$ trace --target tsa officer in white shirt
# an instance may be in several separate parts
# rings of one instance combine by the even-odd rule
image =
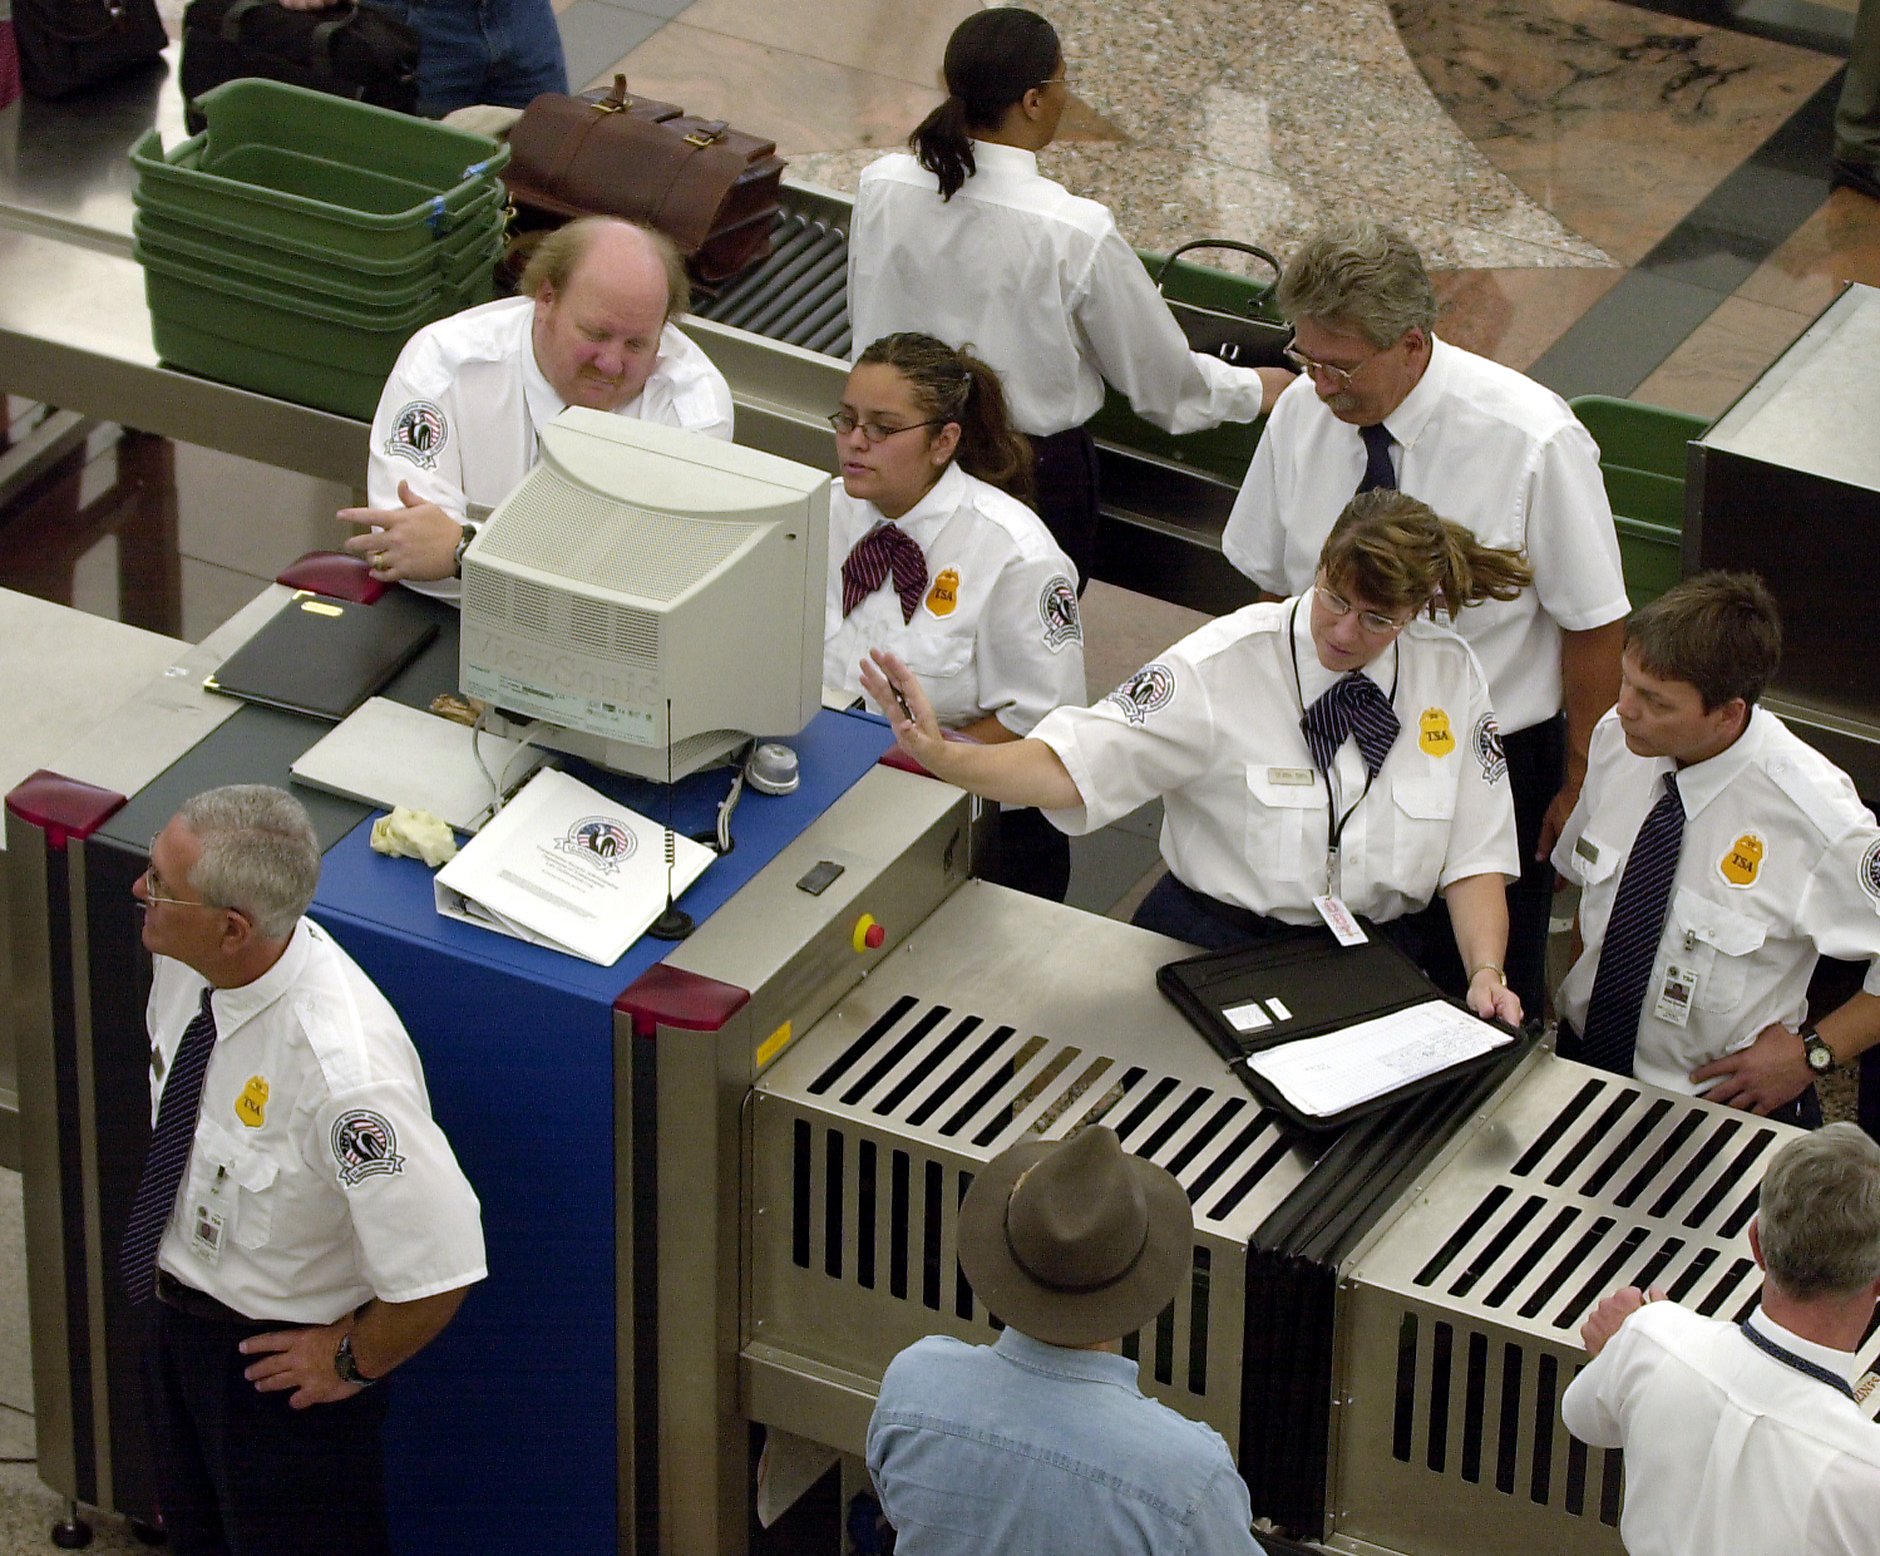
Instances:
[[[1020,739],[1054,707],[1085,696],[1083,638],[1071,564],[1021,496],[1029,491],[1032,451],[1008,424],[998,377],[985,363],[930,336],[904,332],[875,341],[862,352],[833,415],[841,477],[832,491],[824,672],[826,686],[859,695],[859,662],[871,648],[889,649],[920,673],[942,726],[996,744]],[[1004,884],[1061,900],[1069,880],[1068,840],[1029,809],[1002,815],[996,864],[981,873]]]
[[[1880,830],[1845,775],[1757,703],[1780,660],[1777,606],[1755,575],[1712,572],[1687,580],[1639,611],[1628,623],[1620,701],[1595,731],[1587,781],[1553,855],[1562,874],[1579,883],[1582,951],[1559,990],[1560,1053],[1673,1090],[1808,1125],[1821,1117],[1811,1083],[1880,1042]],[[1806,992],[1819,955],[1869,963],[1863,989],[1835,1010],[1809,1022]]]
[[[890,332],[918,330],[979,353],[997,370],[1006,387],[1014,424],[1037,449],[1039,512],[1086,582],[1090,574],[1098,510],[1096,448],[1084,425],[1102,406],[1106,381],[1123,393],[1140,416],[1175,434],[1253,420],[1293,376],[1277,368],[1241,368],[1193,351],[1106,206],[1069,193],[1037,170],[1037,153],[1053,141],[1071,84],[1057,34],[1046,19],[1016,6],[979,11],[961,22],[948,41],[943,67],[948,96],[910,136],[911,152],[882,157],[861,174],[850,231],[848,297],[854,340],[862,345]]]
[[[519,484],[537,462],[540,429],[568,406],[578,405],[731,440],[734,408],[725,377],[675,323],[690,307],[690,292],[682,258],[666,236],[634,223],[592,216],[572,222],[546,237],[530,257],[519,295],[472,308],[419,330],[402,350],[382,393],[371,431],[366,507],[340,510],[341,520],[371,528],[347,541],[345,549],[368,559],[377,578],[405,582],[439,598],[458,599],[460,561],[478,522]]]
[[[1170,872],[1138,908],[1136,924],[1208,947],[1226,947],[1349,911],[1377,922],[1435,977],[1481,1012],[1518,1022],[1521,1010],[1501,971],[1507,932],[1505,881],[1516,869],[1512,812],[1495,718],[1482,672],[1466,642],[1423,616],[1438,591],[1457,608],[1524,588],[1529,573],[1516,555],[1487,549],[1404,493],[1377,492],[1353,500],[1324,546],[1314,588],[1291,600],[1254,605],[1201,627],[1092,708],[1061,707],[1016,745],[975,748],[944,743],[918,680],[897,657],[877,653],[861,678],[871,698],[888,709],[900,745],[936,775],[1000,802],[1038,805],[1066,833],[1089,833],[1160,795],[1166,808],[1160,846]],[[1450,924],[1423,911],[1440,890]]]
[[[1273,594],[1295,593],[1310,581],[1323,538],[1353,491],[1395,485],[1468,528],[1482,544],[1523,551],[1533,571],[1534,585],[1510,600],[1490,601],[1459,616],[1454,624],[1481,659],[1504,732],[1523,868],[1510,896],[1509,976],[1531,1014],[1540,1015],[1553,880],[1548,854],[1579,790],[1593,726],[1617,695],[1621,623],[1628,609],[1614,527],[1593,441],[1560,397],[1518,373],[1435,337],[1436,297],[1418,252],[1402,234],[1367,220],[1329,227],[1309,240],[1284,268],[1276,298],[1296,330],[1292,359],[1306,375],[1275,403],[1223,536],[1223,552],[1234,566]]]
[[[1619,1531],[1626,1550],[1636,1556],[1868,1556],[1880,1545],[1880,1434],[1871,1399],[1857,1403],[1861,1351],[1880,1295],[1880,1149],[1853,1124],[1840,1122],[1790,1142],[1775,1155],[1764,1177],[1748,1241],[1766,1276],[1758,1308],[1740,1322],[1702,1317],[1653,1292],[1625,1288],[1596,1306],[1581,1331],[1591,1359],[1562,1397],[1562,1418],[1572,1434],[1595,1447],[1624,1449],[1626,1477]]]
[[[134,887],[155,969],[148,1005],[154,1132],[123,1239],[121,1269],[132,1300],[150,1315],[143,1366],[159,1499],[172,1547],[183,1556],[323,1556],[389,1551],[380,1435],[388,1389],[373,1386],[436,1338],[486,1271],[479,1203],[430,1111],[421,1063],[395,1012],[344,952],[303,913],[318,883],[320,850],[304,808],[282,789],[245,784],[208,791],[190,799],[152,842],[149,869]]]

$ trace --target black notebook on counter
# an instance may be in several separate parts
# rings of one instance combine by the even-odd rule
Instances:
[[[1518,1038],[1504,1026],[1476,1018],[1445,997],[1405,953],[1371,927],[1368,942],[1343,948],[1327,930],[1306,927],[1228,951],[1204,954],[1162,966],[1157,973],[1158,988],[1181,1010],[1260,1100],[1302,1128],[1337,1128],[1364,1114],[1498,1061]],[[1396,1042],[1385,1041],[1375,1063],[1390,1077],[1388,1089],[1323,1112],[1300,1103],[1301,1091],[1280,1086],[1247,1061],[1285,1046],[1344,1033],[1393,1015],[1428,1028],[1426,1039],[1413,1033]],[[1465,1046],[1472,1036],[1493,1049],[1448,1063],[1443,1056],[1450,1048]]]
[[[369,606],[303,592],[295,594],[267,624],[204,681],[205,688],[245,700],[335,722],[343,720],[414,660],[439,632],[436,624],[419,613],[402,609],[393,597]]]

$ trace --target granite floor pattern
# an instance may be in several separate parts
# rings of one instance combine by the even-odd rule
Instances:
[[[1436,268],[1446,336],[1556,383],[1656,326],[1662,347],[1629,363],[1622,393],[1712,415],[1731,401],[1850,279],[1880,285],[1880,204],[1827,186],[1818,112],[1832,97],[1854,0],[1763,0],[1729,9],[1707,0],[1152,0],[1066,0],[1044,6],[1065,36],[1077,97],[1043,166],[1075,190],[1107,202],[1132,240],[1154,249],[1207,233],[1252,239],[1284,254],[1317,220],[1357,207],[1386,215],[1409,229]],[[934,103],[944,38],[977,0],[557,0],[577,86],[625,70],[635,88],[776,136],[796,179],[849,190],[862,165],[899,142]],[[0,582],[194,640],[204,636],[295,555],[337,544],[344,490],[199,449],[102,431],[25,502],[0,511]],[[0,1174],[0,1553],[42,1552],[58,1503],[21,1459],[32,1454],[17,1174]],[[1193,614],[1098,583],[1086,596],[1089,689],[1097,695],[1196,624]],[[1148,809],[1079,850],[1074,899],[1125,915],[1153,877],[1155,814]],[[144,1550],[118,1522],[100,1518],[94,1551]],[[8,400],[7,425],[33,411]]]

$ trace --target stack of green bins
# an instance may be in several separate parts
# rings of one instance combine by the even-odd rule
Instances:
[[[424,324],[489,299],[505,235],[506,203],[498,175],[509,149],[481,135],[277,82],[240,78],[199,98],[208,128],[166,152],[154,130],[135,146],[134,256],[143,264],[156,352],[171,365],[244,388],[365,420],[372,417],[382,385],[406,339]]]

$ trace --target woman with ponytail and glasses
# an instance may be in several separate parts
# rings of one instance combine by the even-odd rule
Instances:
[[[1107,208],[1039,175],[1035,154],[1053,140],[1070,84],[1057,34],[1048,21],[1027,10],[1003,6],[968,17],[953,33],[943,58],[948,97],[910,136],[911,154],[887,155],[862,173],[850,233],[848,299],[854,341],[864,344],[892,331],[919,330],[954,344],[976,342],[1003,381],[1014,426],[1027,435],[1036,453],[1038,510],[1084,581],[1088,581],[1098,512],[1095,444],[1083,426],[1102,405],[1106,379],[1148,420],[1174,434],[1204,430],[1226,421],[1251,422],[1292,377],[1282,370],[1238,368],[1193,352]]]
[[[903,333],[873,341],[857,359],[831,423],[835,429],[840,479],[832,492],[824,667],[825,685],[860,694],[859,663],[871,649],[885,648],[921,673],[939,724],[986,744],[1019,740],[1053,707],[1086,697],[1082,631],[1070,563],[1025,500],[1030,493],[1032,450],[1009,426],[999,377],[982,361],[929,336]],[[1007,886],[1062,900],[1069,876],[1068,840],[1029,809],[1002,815],[994,866],[979,872]]]
[[[894,708],[889,717],[902,748],[938,776],[1000,803],[1038,806],[1066,834],[1086,834],[1160,795],[1165,802],[1161,849],[1170,871],[1137,909],[1136,924],[1215,950],[1318,922],[1327,897],[1375,923],[1440,985],[1479,1012],[1519,1023],[1522,1011],[1502,972],[1508,926],[1505,885],[1520,869],[1506,767],[1483,673],[1470,647],[1436,616],[1519,593],[1532,576],[1519,554],[1488,547],[1401,491],[1378,489],[1352,499],[1323,546],[1315,587],[1290,600],[1252,605],[1202,626],[1093,707],[1060,707],[1017,744],[980,748],[942,743],[917,676],[894,655],[877,652],[860,676],[868,695]]]

